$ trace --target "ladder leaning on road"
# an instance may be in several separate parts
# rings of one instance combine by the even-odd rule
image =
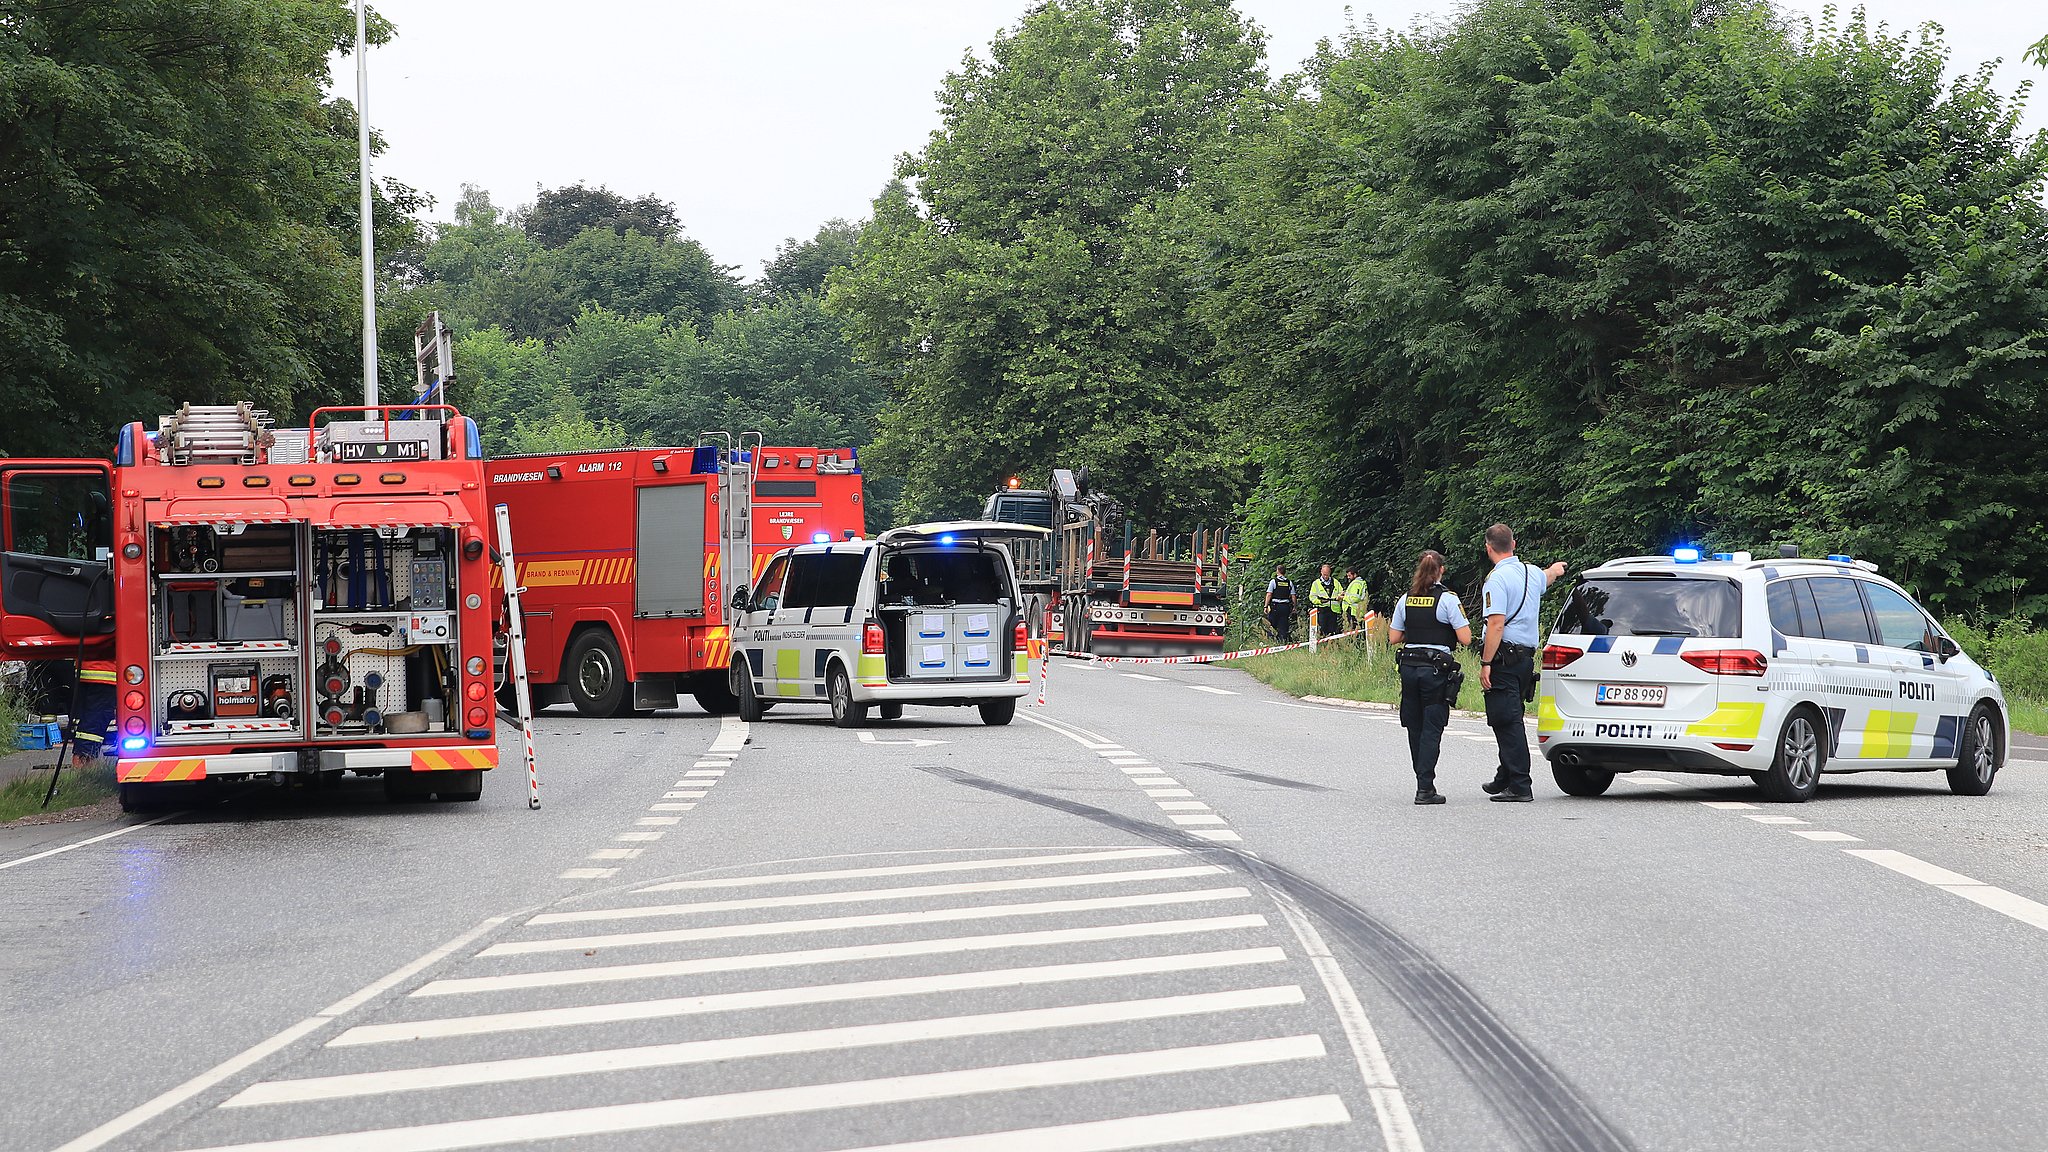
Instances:
[[[529,809],[538,809],[540,804],[530,691],[521,600],[522,589],[517,582],[517,566],[513,547],[508,505],[498,504],[494,509],[500,551],[499,555],[507,610],[508,630],[508,669],[514,688],[516,716],[522,735],[524,757],[529,776]]]

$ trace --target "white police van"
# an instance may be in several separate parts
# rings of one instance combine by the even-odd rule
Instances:
[[[900,718],[905,704],[977,707],[985,724],[1008,724],[1030,686],[1026,620],[1005,538],[1049,534],[1049,530],[1027,525],[970,521],[928,524],[890,530],[873,540],[813,543],[781,550],[770,559],[755,587],[735,590],[729,679],[743,719],[755,722],[769,706],[786,703],[828,704],[839,727],[858,727],[876,705],[883,720]]]
[[[1905,591],[1853,557],[1754,559],[1749,553],[1715,554],[1680,548],[1674,555],[1618,559],[1584,572],[1567,598],[1545,648],[1538,706],[1538,740],[1559,787],[1569,795],[1600,795],[1617,773],[1641,769],[1750,776],[1772,800],[1799,802],[1811,797],[1823,772],[1944,770],[1954,793],[1987,794],[2009,748],[2008,714],[2000,688]]]

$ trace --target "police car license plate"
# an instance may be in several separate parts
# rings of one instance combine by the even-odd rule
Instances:
[[[1667,687],[1662,685],[1617,684],[1597,684],[1595,688],[1595,703],[1605,705],[1619,705],[1643,707],[1662,707],[1666,705]]]

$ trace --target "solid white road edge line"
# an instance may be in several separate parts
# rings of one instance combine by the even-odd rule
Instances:
[[[1182,854],[1179,849],[1160,847],[1143,847],[982,860],[948,861],[933,863],[752,876],[726,877],[669,882],[636,889],[638,893],[752,886],[758,884],[773,884],[1018,867],[1026,867],[1044,864],[1093,862],[1111,860],[1147,858]]]
[[[182,810],[126,826],[54,848],[0,863],[0,871],[58,855],[118,837],[187,814]]]
[[[1295,935],[1321,981],[1337,1015],[1374,1108],[1387,1152],[1422,1152],[1423,1145],[1395,1075],[1361,1001],[1326,942],[1305,912],[1289,896],[1268,887],[1282,918]]]
[[[1351,1122],[1350,1113],[1339,1096],[1328,1095],[1022,1130],[944,1138],[855,1149],[850,1152],[1120,1152],[1176,1144],[1339,1125]]]
[[[1320,1035],[1310,1034],[1267,1039],[771,1089],[354,1132],[230,1146],[234,1152],[350,1152],[371,1147],[383,1152],[434,1152],[487,1145],[603,1135],[720,1121],[800,1114],[834,1109],[984,1095],[1037,1088],[1098,1083],[1322,1058],[1327,1052]]]
[[[768,1008],[837,1003],[999,988],[1012,988],[1199,971],[1284,962],[1288,957],[1283,948],[1269,946],[1196,953],[1180,953],[1098,961],[812,985],[452,1017],[357,1026],[328,1041],[327,1047],[343,1047],[681,1017]]]
[[[105,1145],[190,1100],[240,1072],[277,1053],[444,958],[510,919],[507,915],[492,918],[316,1014],[298,1022],[191,1079],[60,1146],[55,1152],[89,1152]]]
[[[221,1105],[225,1108],[331,1100],[343,1098],[697,1064],[736,1059],[856,1049],[915,1042],[1153,1020],[1304,1004],[1307,998],[1299,986],[1289,985],[1140,999],[754,1035],[552,1055],[261,1082],[247,1088]]]
[[[1244,915],[1144,922],[896,942],[583,968],[532,971],[492,976],[442,979],[430,982],[411,993],[412,997],[432,997],[534,988],[571,986],[727,972],[856,962],[866,960],[990,951],[1088,941],[1121,940],[1230,931],[1268,926],[1264,915]]]

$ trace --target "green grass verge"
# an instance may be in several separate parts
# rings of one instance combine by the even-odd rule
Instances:
[[[42,805],[45,792],[49,785],[48,773],[39,771],[0,786],[0,825],[24,817],[96,804],[114,795],[116,786],[113,768],[110,762],[103,761],[89,769],[79,770],[67,766],[62,773],[57,790],[46,810]]]
[[[1305,649],[1229,662],[1263,682],[1294,696],[1318,696],[1397,704],[1401,688],[1392,649],[1381,640],[1364,643],[1353,639],[1334,642],[1312,654]],[[1467,678],[1457,706],[1477,709],[1480,705],[1477,658],[1470,650],[1458,654]]]

